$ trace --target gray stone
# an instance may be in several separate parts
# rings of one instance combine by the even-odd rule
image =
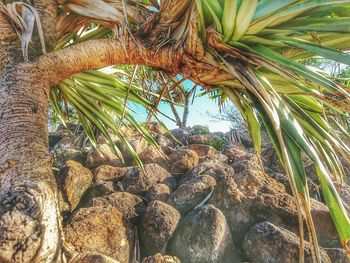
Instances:
[[[269,263],[286,262],[299,262],[299,255],[300,241],[298,236],[287,230],[276,226],[268,222],[262,222],[251,228],[244,238],[243,247],[245,254],[250,261],[255,262]],[[312,262],[311,253],[311,248],[310,243],[305,241],[305,262]],[[321,262],[329,263],[331,262],[327,254],[324,250],[320,250]]]
[[[145,203],[142,198],[136,195],[131,194],[126,192],[116,192],[111,194],[100,197],[93,198],[92,201],[93,206],[108,207],[113,207],[118,209],[123,215],[126,219],[130,220],[135,223],[136,223],[139,218],[145,211],[146,207]]]
[[[101,145],[97,145],[97,148],[90,151],[87,155],[86,166],[91,169],[97,168],[98,167],[102,165],[121,166],[123,166],[123,162],[119,157],[114,154],[112,150],[108,144],[99,144]]]
[[[91,171],[88,169],[83,167],[80,163],[76,163],[76,165],[72,165],[72,161],[67,163],[69,164],[62,168],[59,173],[56,177],[57,184],[59,189],[62,193],[64,201],[68,202],[71,210],[75,209],[79,203],[81,198],[87,189],[88,189],[92,182],[93,177]]]
[[[64,227],[64,231],[66,240],[75,247],[76,251],[81,253],[88,252],[97,252],[115,259],[122,263],[129,263],[129,258],[131,246],[129,239],[129,228],[122,215],[116,208],[110,207],[106,208],[102,207],[93,207],[89,208],[82,208],[76,213],[72,217]]]
[[[201,203],[201,201],[207,197],[213,189],[215,187],[216,183],[215,179],[208,175],[202,175],[197,177],[196,177],[184,184],[180,185],[180,187],[172,194],[168,200],[168,203],[173,206],[177,209],[183,214],[185,214],[192,209]]]
[[[51,156],[52,154],[53,162],[53,167],[59,168],[63,167],[68,160],[73,160],[81,163],[84,164],[86,159],[86,154],[85,154],[78,150],[74,149],[59,148],[61,149],[56,149],[50,152]]]
[[[196,209],[188,214],[186,218],[180,223],[169,245],[169,254],[176,256],[183,262],[190,263],[219,263],[228,263],[241,262],[239,254],[233,245],[230,231],[225,218],[221,211],[211,205],[206,205]]]
[[[171,188],[168,185],[160,183],[160,184],[153,185],[147,192],[145,197],[146,197],[147,200],[151,202],[152,201],[157,200],[165,202],[168,200],[172,192]]]
[[[184,173],[191,169],[197,165],[199,160],[197,153],[193,150],[187,149],[181,148],[183,149],[178,149],[169,156],[169,170],[173,173]]]
[[[293,197],[287,194],[283,185],[271,178],[269,178],[261,171],[249,169],[233,176],[222,180],[216,187],[211,198],[210,203],[222,211],[225,215],[228,223],[230,227],[233,238],[237,246],[240,247],[242,241],[247,231],[254,225],[259,222],[266,221],[270,221],[277,225],[285,226],[294,231],[298,231],[297,211],[294,202]]]
[[[207,174],[205,175],[209,175],[212,177],[218,182],[227,177],[235,175],[234,174],[234,169],[230,166],[226,164],[220,162],[214,161],[209,161],[207,162],[203,162],[199,164],[195,167],[188,171],[183,177],[180,182],[180,184],[182,184],[200,175]]]
[[[141,229],[140,233],[141,243],[143,245],[143,249],[142,249],[144,256],[149,256],[162,251],[166,249],[167,243],[174,233],[179,221],[181,217],[180,213],[174,208],[160,201],[153,201],[148,205],[145,213],[142,217],[141,224]]]
[[[176,181],[169,172],[157,164],[146,164],[143,169],[136,167],[130,169],[125,175],[122,180],[122,184],[125,190],[125,191],[137,194],[145,192],[154,185],[159,183],[163,183],[171,187],[175,187]]]

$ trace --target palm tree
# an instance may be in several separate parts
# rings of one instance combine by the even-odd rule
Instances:
[[[329,208],[341,241],[346,249],[350,236],[350,221],[333,183],[342,181],[342,170],[339,160],[340,155],[349,161],[350,149],[341,139],[343,127],[333,128],[328,119],[335,112],[341,116],[350,111],[349,87],[330,78],[325,73],[303,65],[301,61],[316,55],[350,65],[350,56],[345,52],[349,46],[350,3],[346,0],[280,0],[276,1],[260,0],[159,0],[40,0],[21,2],[2,0],[0,8],[0,262],[62,262],[69,256],[62,234],[57,202],[57,191],[51,168],[51,161],[48,151],[48,101],[65,100],[75,107],[88,133],[90,125],[94,125],[107,135],[108,130],[119,131],[112,116],[116,115],[141,128],[125,113],[118,97],[118,91],[123,90],[128,94],[132,85],[121,84],[117,79],[96,69],[119,64],[151,66],[172,76],[178,74],[207,89],[220,89],[222,100],[231,99],[242,115],[253,138],[256,151],[260,155],[260,128],[255,112],[259,113],[288,175],[299,213],[299,221],[302,229],[302,210],[304,210],[314,246],[314,260],[319,261],[316,239],[310,214],[309,198],[301,152],[305,152],[315,164],[324,198]],[[137,94],[132,94],[135,100],[141,101]],[[300,236],[302,242],[304,233],[301,229]]]

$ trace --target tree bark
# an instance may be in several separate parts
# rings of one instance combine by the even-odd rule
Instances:
[[[43,72],[29,64],[20,63],[13,67],[5,70],[0,81],[0,164],[9,163],[13,164],[0,173],[0,262],[62,262],[61,238],[59,228],[59,216],[56,185],[51,169],[51,158],[48,152],[48,88],[42,76]]]
[[[32,63],[23,63],[19,42],[11,42],[1,46],[6,52],[5,60],[10,63],[3,69],[0,79],[0,223],[0,262],[65,262],[66,258],[63,252],[63,239],[61,231],[56,184],[51,169],[52,161],[48,151],[48,94],[51,87],[71,75],[86,70],[116,64],[142,64],[160,68],[171,71],[176,67],[176,61],[177,53],[169,49],[157,52],[132,41],[125,43],[115,40],[101,40],[87,42],[59,51],[47,54]]]

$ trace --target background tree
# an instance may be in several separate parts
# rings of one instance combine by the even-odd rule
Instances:
[[[120,90],[127,95],[132,86],[121,83],[114,77],[95,69],[122,64],[151,66],[174,77],[178,74],[209,90],[213,88],[220,90],[222,98],[232,100],[242,115],[253,138],[256,151],[260,154],[260,127],[255,112],[259,113],[289,177],[299,214],[300,238],[303,243],[302,210],[304,210],[314,247],[313,259],[319,260],[317,243],[310,213],[310,203],[301,153],[305,152],[315,164],[324,197],[329,208],[341,241],[346,249],[350,236],[350,221],[332,181],[341,180],[342,172],[337,156],[341,155],[349,161],[350,150],[338,134],[344,133],[342,128],[332,129],[327,117],[334,110],[341,115],[349,113],[349,87],[330,78],[325,74],[301,64],[301,60],[317,55],[350,65],[350,56],[338,50],[349,48],[349,32],[350,6],[347,0],[268,1],[262,0],[243,1],[235,0],[163,0],[159,1],[117,0],[36,0],[24,2],[2,0],[0,7],[0,183],[0,262],[61,262],[72,256],[66,253],[59,217],[56,185],[52,172],[47,140],[48,101],[65,100],[76,109],[88,135],[93,139],[89,126],[94,125],[108,137],[108,128],[123,138],[113,114],[132,124],[147,136],[147,132],[126,113],[117,96]],[[147,104],[143,99],[134,94],[136,100]]]

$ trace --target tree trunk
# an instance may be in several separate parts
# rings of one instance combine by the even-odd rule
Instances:
[[[188,118],[189,114],[190,101],[190,97],[192,93],[190,92],[188,92],[185,97],[185,103],[184,101],[185,106],[183,114],[183,120],[182,122],[184,127],[188,126],[187,125]]]
[[[1,43],[2,63],[0,74],[0,218],[0,262],[66,262],[63,252],[63,239],[60,222],[56,184],[51,168],[52,161],[48,151],[48,104],[50,87],[73,74],[88,69],[116,64],[142,64],[170,70],[176,65],[176,52],[170,50],[156,51],[143,47],[133,41],[123,44],[115,40],[105,40],[88,42],[63,50],[45,55],[31,63],[23,63],[20,45],[17,41],[10,41]]]
[[[0,83],[0,163],[3,167],[0,172],[0,262],[62,262],[62,256],[58,206],[56,184],[51,169],[51,158],[48,152],[48,93],[49,89],[43,79],[43,72],[29,64],[20,63],[6,69],[3,73]]]

